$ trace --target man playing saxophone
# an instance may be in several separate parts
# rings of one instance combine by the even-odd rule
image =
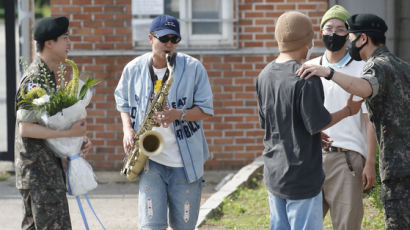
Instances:
[[[169,223],[173,229],[194,229],[198,218],[203,181],[204,162],[210,157],[201,121],[213,116],[213,97],[206,70],[200,62],[192,57],[175,51],[181,39],[178,22],[174,17],[166,15],[160,15],[153,20],[148,37],[152,47],[152,51],[136,58],[126,65],[114,94],[117,109],[121,114],[124,134],[123,141],[124,152],[128,153],[134,146],[135,136],[147,115],[152,113],[148,112],[149,105],[168,78],[173,77],[173,82],[169,90],[163,109],[154,113],[152,119],[162,125],[151,129],[160,133],[164,141],[164,147],[160,154],[149,157],[140,175],[138,208],[139,212],[139,228],[148,229],[166,229]],[[172,65],[172,72],[167,66],[166,52],[171,58],[167,65]]]

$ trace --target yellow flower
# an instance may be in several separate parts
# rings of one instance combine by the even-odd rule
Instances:
[[[161,88],[162,82],[161,80],[157,80],[154,87],[156,93],[158,93],[159,89]]]
[[[75,97],[77,97],[79,80],[79,73],[78,68],[75,62],[69,59],[65,59],[65,63],[66,62],[72,66],[73,72],[73,78],[68,84],[66,89],[66,93],[70,96]]]
[[[23,89],[21,91],[21,95],[23,99],[29,100],[33,100],[37,98],[39,98],[46,94],[46,91],[42,88],[38,87],[34,87],[36,88],[32,88],[26,95]]]

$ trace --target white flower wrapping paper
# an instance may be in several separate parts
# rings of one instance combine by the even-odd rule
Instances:
[[[68,174],[68,182],[70,187],[71,195],[75,196],[84,194],[96,188],[98,184],[97,183],[91,165],[81,157],[80,157],[70,160],[67,168]],[[52,116],[48,116],[48,114],[44,114],[41,116],[41,120],[44,125],[50,128],[58,130],[67,130],[76,122],[80,120],[85,119],[87,114],[86,107],[91,101],[92,94],[90,90],[88,90],[83,100],[78,101],[77,103],[63,110]],[[70,137],[68,138],[58,138],[46,139],[46,144],[55,152],[58,157],[71,157],[79,153],[80,153],[83,141],[83,137]]]

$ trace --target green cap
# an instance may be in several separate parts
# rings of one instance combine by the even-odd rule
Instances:
[[[59,18],[52,17],[48,17],[42,19],[38,21],[34,27],[34,40],[38,41],[42,41],[53,40],[57,38],[68,31],[69,21],[66,17],[57,17]]]
[[[338,19],[344,22],[350,17],[350,15],[348,11],[343,7],[339,5],[336,5],[332,7],[323,15],[320,25],[320,29],[322,29],[324,25],[328,20],[333,19]]]
[[[367,32],[380,33],[384,34],[386,32],[388,28],[384,20],[381,18],[373,14],[356,14],[351,16],[351,17],[347,19],[348,28],[348,32],[350,33],[363,32]]]

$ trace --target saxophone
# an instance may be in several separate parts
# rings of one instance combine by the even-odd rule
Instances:
[[[131,181],[135,180],[144,167],[149,156],[153,156],[161,153],[164,146],[164,141],[162,136],[159,132],[151,130],[154,126],[159,128],[160,124],[154,120],[155,113],[163,110],[166,104],[166,99],[173,81],[173,67],[171,64],[171,58],[167,50],[166,55],[167,67],[169,71],[169,76],[165,83],[161,87],[157,94],[149,105],[147,112],[143,121],[133,140],[134,145],[128,151],[130,154],[124,158],[124,165],[120,173],[128,178],[127,179]]]

